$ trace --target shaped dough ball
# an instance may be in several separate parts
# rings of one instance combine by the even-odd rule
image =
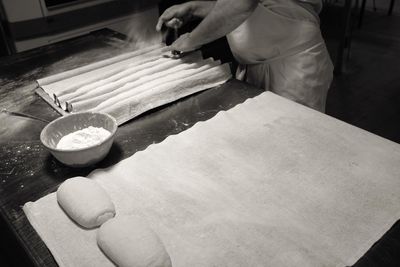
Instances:
[[[123,267],[170,267],[172,266],[170,257],[161,241],[155,232],[152,231],[146,224],[146,223],[137,217],[133,216],[122,216],[110,220],[101,226],[97,234],[97,242],[102,251],[118,266]]]
[[[86,228],[91,228],[99,226],[111,218],[115,216],[115,207],[106,191],[97,183],[90,179],[82,177],[76,177],[67,180],[60,185],[57,191],[57,201],[70,218],[80,225]]]

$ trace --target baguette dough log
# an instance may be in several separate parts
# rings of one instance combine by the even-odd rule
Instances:
[[[97,183],[90,179],[82,177],[76,177],[67,180],[60,185],[57,191],[57,201],[68,216],[80,225],[86,228],[93,228],[98,226],[115,216],[115,207],[106,191]]]
[[[117,75],[121,76],[117,79],[113,80],[106,79],[101,81],[93,88],[89,90],[78,96],[70,98],[70,103],[76,103],[80,101],[84,101],[89,99],[93,99],[93,97],[101,96],[105,93],[112,92],[119,89],[123,86],[129,82],[133,82],[145,76],[171,68],[182,63],[189,63],[197,62],[202,60],[202,56],[200,52],[196,52],[181,59],[176,60],[176,59],[167,58],[163,57],[152,60],[146,59],[150,62],[144,64],[140,62],[136,64],[132,64],[132,66],[125,71]],[[82,109],[74,105],[74,111],[82,110]]]
[[[137,87],[146,83],[167,75],[175,70],[174,66],[178,65],[182,69],[189,68],[195,65],[195,63],[189,64],[180,64],[177,60],[173,60],[167,63],[169,64],[160,64],[162,65],[166,65],[162,67],[164,68],[166,66],[166,71],[161,71],[154,74],[145,75],[133,82],[129,82],[122,86],[113,90],[106,92],[100,95],[91,96],[86,99],[82,100],[75,99],[72,103],[74,112],[87,111],[99,105],[103,102],[109,99],[127,91],[133,90]]]
[[[97,82],[99,78],[98,76],[94,76],[96,77],[92,77],[86,78],[76,83],[66,86],[66,88],[61,90],[57,91],[57,94],[56,94],[59,98],[65,96],[63,95],[69,94],[74,92],[80,88],[93,83]],[[105,71],[104,72],[103,76],[112,76],[120,72],[125,67],[122,67],[113,69]]]
[[[116,81],[119,79],[123,78],[127,75],[136,71],[149,64],[156,64],[157,60],[161,58],[160,52],[155,51],[155,52],[148,53],[134,58],[135,61],[125,65],[117,68],[119,72],[109,75],[108,72],[109,65],[101,74],[97,75],[97,81],[95,82],[89,83],[85,85],[67,93],[63,94],[59,96],[60,101],[69,101],[75,99],[75,98],[97,89],[97,88],[102,86],[108,83]]]
[[[75,103],[83,100],[90,99],[93,97],[98,96],[111,91],[115,90],[129,82],[135,81],[140,78],[142,72],[149,69],[153,67],[162,65],[171,60],[164,58],[153,58],[155,59],[144,64],[133,65],[126,70],[118,74],[119,75],[118,79],[112,80],[107,79],[99,81],[99,82],[96,86],[82,92],[82,91],[77,94],[71,96],[70,99],[71,103]]]
[[[119,267],[170,267],[172,266],[170,257],[158,235],[147,226],[146,222],[135,216],[119,216],[103,224],[97,232],[97,242],[102,251]]]
[[[118,62],[133,57],[135,57],[141,54],[154,50],[163,46],[162,44],[156,44],[156,45],[148,47],[144,49],[139,50],[127,53],[110,58],[97,62],[77,68],[50,76],[36,80],[40,86],[49,84],[75,76],[84,73]]]
[[[169,70],[164,71],[172,75],[164,75],[161,77],[157,77],[157,73],[155,71],[156,78],[146,83],[121,93],[110,98],[95,107],[92,111],[98,112],[113,106],[133,96],[149,90],[156,88],[169,82],[179,81],[182,79],[184,79],[211,68],[219,64],[219,62],[214,62],[213,60],[209,59],[196,63],[195,68],[184,69],[180,69],[181,66],[175,67]]]
[[[63,79],[52,83],[47,85],[41,85],[42,89],[50,95],[54,93],[59,97],[64,95],[69,94],[74,92],[80,88],[94,83],[101,79],[111,76],[126,69],[129,65],[133,64],[142,59],[151,57],[162,54],[163,48],[157,48],[149,52],[141,53],[136,56],[121,60],[108,65],[93,69],[87,72],[78,73],[74,76]],[[138,52],[143,52],[141,51],[135,51]]]
[[[204,90],[217,86],[225,82],[232,77],[230,72],[230,68],[228,64],[224,64],[204,71],[187,78],[166,83],[155,88],[152,88],[139,94],[135,95],[105,109],[102,111],[109,114],[116,118],[118,125],[119,125],[143,113],[156,107],[172,102],[189,95]]]

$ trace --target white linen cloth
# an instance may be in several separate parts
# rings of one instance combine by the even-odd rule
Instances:
[[[171,257],[173,266],[341,266],[352,264],[400,218],[400,146],[394,143],[278,96],[270,92],[266,92],[225,112],[221,112],[208,121],[198,123],[184,132],[169,137],[161,143],[153,145],[110,168],[92,172],[89,176],[100,184],[108,192],[116,207],[117,216],[132,214],[141,215],[160,237]],[[71,221],[60,208],[53,193],[33,202],[25,203],[24,210],[30,222],[46,244],[60,266],[111,266],[111,262],[105,257],[96,245],[96,230],[83,230]]]

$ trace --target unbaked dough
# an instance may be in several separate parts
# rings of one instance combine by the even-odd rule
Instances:
[[[82,177],[76,177],[67,180],[60,185],[57,191],[57,200],[59,204],[68,216],[78,224],[86,228],[93,228],[99,226],[111,218],[115,217],[115,207],[106,191],[97,183],[90,179]]]
[[[142,77],[139,78],[132,82],[130,80],[123,85],[118,88],[113,84],[104,86],[101,88],[96,89],[93,93],[89,93],[81,96],[87,98],[80,100],[79,97],[70,102],[72,102],[74,112],[78,112],[84,110],[88,110],[95,107],[105,101],[119,94],[128,90],[134,90],[134,88],[147,82],[156,79],[155,75],[148,75],[145,72]],[[164,64],[160,64],[161,67],[165,67],[162,65],[166,65],[168,72],[161,69],[155,74],[159,77],[162,77],[175,70],[175,66],[179,65],[178,66],[182,68],[186,67],[189,65],[195,65],[195,63],[189,64],[182,63],[177,60],[172,60]],[[139,71],[142,73],[145,71]]]
[[[169,59],[164,63],[138,71],[133,76],[137,76],[132,80],[132,76],[123,78],[124,82],[120,84],[116,83],[112,83],[98,88],[79,97],[75,98],[72,102],[74,112],[90,110],[105,101],[124,92],[134,90],[139,86],[152,81],[156,81],[158,79],[182,70],[199,67],[202,64],[201,53],[194,53],[182,59]]]
[[[183,93],[178,91],[180,88],[185,91],[185,88],[192,88],[200,84],[210,84],[219,80],[224,80],[228,79],[226,70],[229,66],[226,64],[218,66],[206,65],[193,70],[186,70],[176,74],[174,77],[179,77],[175,79],[166,78],[158,79],[154,82],[145,84],[134,89],[135,91],[130,91],[118,95],[103,102],[91,111],[98,112],[100,111],[111,114],[119,107],[127,107],[132,110],[135,105],[139,104],[143,107],[145,105],[153,105],[155,102],[164,98],[165,94],[173,94],[177,95]],[[149,97],[152,98],[150,101]]]
[[[128,82],[136,80],[140,77],[140,72],[158,65],[168,62],[168,59],[159,57],[150,61],[143,64],[139,64],[130,66],[125,70],[115,75],[103,80],[101,80],[95,85],[81,88],[74,93],[68,96],[68,100],[71,100],[71,102],[75,102],[93,96],[100,95],[105,91],[111,91],[116,88],[122,86]]]
[[[156,64],[155,62],[160,59],[160,55],[156,53],[156,54],[152,55],[144,56],[137,57],[135,63],[130,63],[130,64],[119,67],[119,72],[108,76],[107,72],[102,73],[102,75],[97,77],[98,78],[96,82],[89,83],[73,91],[66,94],[60,95],[59,98],[62,101],[68,101],[93,90],[96,90],[96,88],[105,84],[116,81],[126,76],[130,73],[135,72],[135,70],[140,69],[147,65],[151,65]]]
[[[133,64],[125,70],[109,78],[102,80],[95,84],[80,88],[73,94],[68,95],[66,99],[59,99],[64,101],[65,100],[71,103],[75,104],[76,102],[92,98],[96,96],[103,95],[108,92],[112,93],[128,83],[134,82],[141,78],[162,72],[166,70],[170,70],[176,66],[185,68],[186,62],[191,63],[197,62],[197,64],[207,64],[202,61],[202,56],[200,52],[195,52],[185,57],[177,60],[176,59],[166,58],[159,55],[152,60],[145,58],[148,62],[147,63],[139,62]],[[74,105],[74,111],[78,110]]]
[[[147,61],[151,61],[155,54],[161,53],[161,49],[157,49],[142,55],[126,59],[91,71],[86,73],[82,73],[64,80],[53,83],[50,88],[46,85],[42,87],[46,92],[54,86],[57,88],[54,92],[59,97],[63,97],[67,94],[72,93],[83,87],[97,83],[101,80],[105,79],[112,76],[115,77],[115,73],[116,74],[120,73],[125,70],[130,66],[140,64],[140,63],[144,57]],[[145,55],[151,55],[149,57]],[[62,84],[62,86],[58,85]]]
[[[161,43],[143,49],[123,54],[110,58],[100,61],[87,65],[60,73],[37,80],[38,84],[41,86],[53,83],[62,80],[84,73],[100,68],[111,65],[130,58],[135,57],[148,52],[162,48],[162,44]]]
[[[172,82],[181,81],[196,74],[215,67],[218,63],[212,61],[205,60],[196,64],[196,68],[186,69],[182,69],[178,71],[173,71],[176,68],[172,68],[172,72],[171,75],[166,75],[162,77],[154,79],[138,86],[133,89],[129,90],[114,96],[101,103],[92,110],[97,112],[105,110],[116,105],[120,102],[128,99],[143,92],[150,91],[157,93],[157,88]],[[164,71],[168,72],[171,70],[166,70]]]
[[[97,235],[97,242],[102,251],[118,266],[123,267],[168,267],[172,266],[170,257],[158,235],[151,229],[149,227],[146,222],[136,216],[119,216],[103,224],[99,229]]]
[[[163,44],[138,51],[130,55],[122,55],[106,61],[112,63],[111,65],[104,62],[99,62],[70,71],[56,77],[51,77],[43,82],[56,81],[42,88],[52,97],[54,92],[62,109],[68,106],[69,112],[98,111],[104,112],[115,117],[119,125],[150,109],[172,102],[189,95],[225,83],[231,76],[231,71],[228,65],[219,65],[222,63],[211,58],[204,60],[200,52],[194,52],[176,60],[162,55],[167,49]],[[66,79],[58,80],[63,77]]]
[[[137,92],[138,88],[135,89],[137,94],[136,94],[109,107],[105,107],[102,111],[116,118],[119,125],[147,111],[165,104],[175,101],[175,100],[206,89],[217,86],[229,79],[231,76],[228,64],[223,64],[183,79],[168,82],[145,91]],[[95,112],[97,107],[91,110]]]

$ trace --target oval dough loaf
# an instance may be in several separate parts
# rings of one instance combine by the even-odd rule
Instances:
[[[168,267],[172,266],[170,257],[161,241],[155,232],[150,229],[143,220],[134,216],[121,216],[110,220],[101,226],[97,234],[97,242],[102,251],[118,266],[123,267]]]
[[[96,182],[87,178],[81,177],[76,177],[67,180],[60,185],[57,191],[57,201],[70,218],[80,225],[86,228],[91,228],[99,226],[111,218],[115,216],[115,207],[106,191]]]

